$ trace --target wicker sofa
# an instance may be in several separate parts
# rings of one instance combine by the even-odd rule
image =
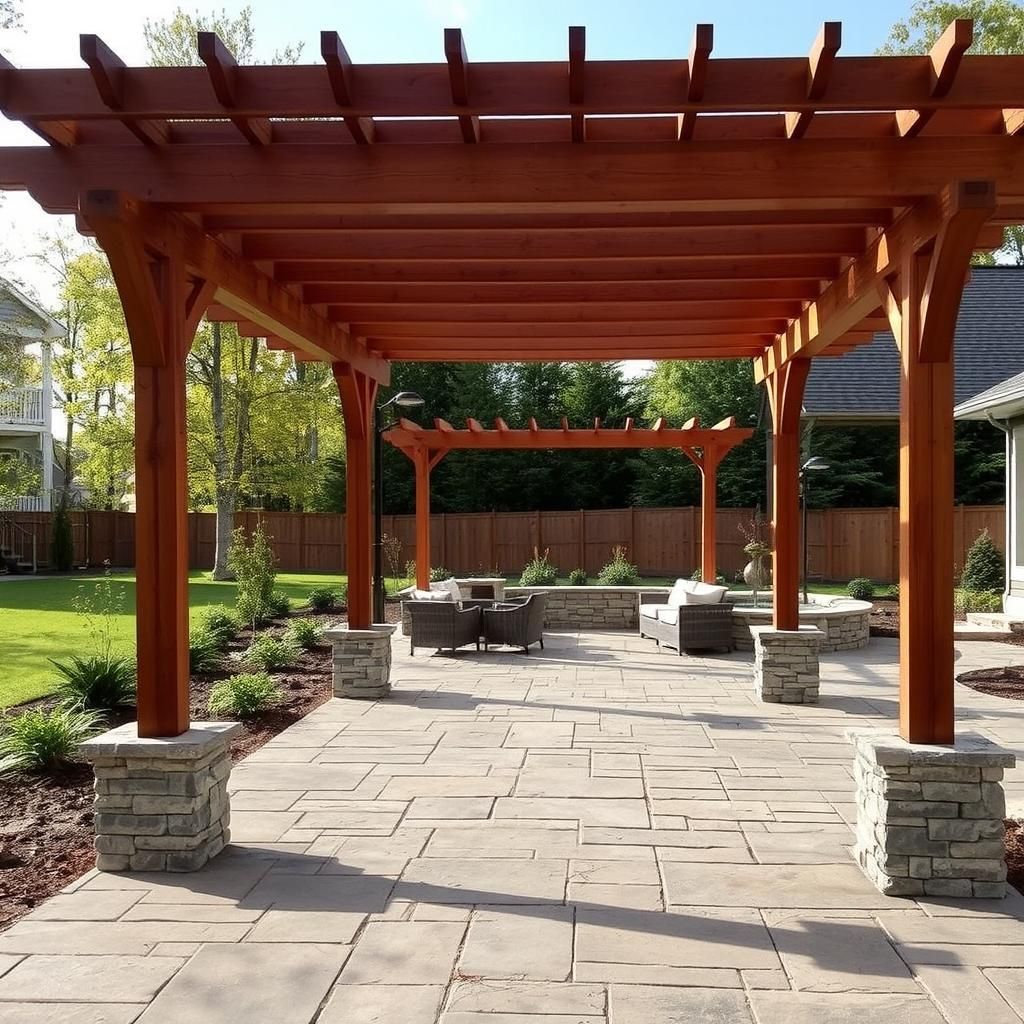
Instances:
[[[543,630],[547,598],[547,594],[537,593],[515,602],[504,602],[482,610],[484,642],[485,651],[490,643],[519,647],[528,655],[530,645],[536,642],[544,649]]]
[[[639,607],[639,630],[641,637],[652,637],[657,643],[676,650],[681,657],[686,650],[721,649],[729,651],[734,650],[732,604],[723,593],[716,603],[679,603],[678,592],[695,589],[689,581],[678,580],[667,604],[647,604],[642,601]]]
[[[464,608],[451,601],[404,601],[404,611],[408,613],[409,627],[410,655],[414,654],[417,647],[426,647],[454,652],[457,648],[473,643],[479,651],[481,632],[481,606],[474,604]]]

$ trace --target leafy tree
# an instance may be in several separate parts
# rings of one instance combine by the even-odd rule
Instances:
[[[946,0],[914,0],[909,15],[892,26],[888,39],[879,52],[886,54],[926,54],[949,24],[957,18],[968,18],[974,21],[974,34],[971,52],[985,54],[1024,54],[1024,6],[1014,0],[963,0],[957,3]],[[1004,229],[1004,240],[1000,255],[1019,265],[1024,265],[1024,226],[1011,226]],[[974,261],[978,264],[991,264],[994,260],[990,254],[979,254]]]

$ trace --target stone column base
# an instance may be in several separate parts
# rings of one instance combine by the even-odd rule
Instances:
[[[135,721],[83,742],[79,749],[95,767],[95,845],[98,869],[106,871],[195,871],[203,866],[229,843],[229,802],[226,785],[232,767],[228,740],[241,728],[237,722],[195,722],[187,732],[175,737],[139,738]]]
[[[912,745],[895,734],[875,731],[850,731],[847,735],[854,745],[857,800],[857,840],[854,853],[864,872],[884,895],[902,896],[1004,897],[1006,890],[1004,830],[1005,801],[1001,782],[1005,768],[1015,766],[1014,754],[975,734],[960,735],[952,746]]]
[[[327,630],[324,635],[333,643],[333,689],[336,697],[374,700],[390,695],[391,639],[397,624],[373,624],[368,630],[340,629]]]
[[[819,648],[826,635],[815,626],[802,626],[796,631],[778,630],[770,626],[750,626],[755,655],[754,676],[755,695],[765,702],[801,704],[816,704],[819,696]]]

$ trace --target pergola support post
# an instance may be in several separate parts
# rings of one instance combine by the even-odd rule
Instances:
[[[703,582],[713,584],[717,581],[716,523],[717,513],[717,468],[720,456],[714,448],[706,448],[703,453],[699,463],[702,484],[701,505],[701,537],[702,541],[701,574]]]

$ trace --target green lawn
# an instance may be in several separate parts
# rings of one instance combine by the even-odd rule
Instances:
[[[0,581],[0,619],[3,623],[2,644],[3,670],[0,674],[0,709],[44,695],[54,688],[54,671],[48,659],[88,651],[91,641],[89,624],[75,609],[75,600],[94,591],[99,575],[53,578],[42,577]],[[112,619],[115,637],[122,642],[127,652],[134,648],[135,576],[126,574],[113,576],[113,584],[121,611]],[[203,606],[218,604],[234,605],[236,589],[234,583],[214,582],[206,573],[190,573],[189,596],[192,615]],[[341,584],[346,579],[342,575],[280,573],[276,585],[296,602],[305,601],[310,589],[317,586]]]

